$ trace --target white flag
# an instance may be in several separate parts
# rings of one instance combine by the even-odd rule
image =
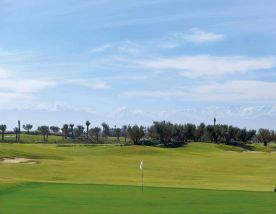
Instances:
[[[140,164],[140,169],[143,170],[144,168],[144,161],[142,160]]]

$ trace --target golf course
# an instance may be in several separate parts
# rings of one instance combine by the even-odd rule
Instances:
[[[0,214],[43,213],[169,213],[276,213],[276,195],[273,191],[276,185],[276,161],[275,144],[270,144],[268,148],[253,144],[250,150],[232,146],[199,142],[194,142],[179,148],[152,147],[131,145],[113,144],[104,145],[96,144],[32,144],[0,143],[0,199]],[[141,172],[139,165],[141,160],[144,160],[144,189],[142,193],[141,185]],[[8,158],[26,158],[26,162],[11,163],[3,161]]]
[[[0,214],[276,214],[276,11],[276,0],[235,0],[229,1],[213,0],[25,0],[0,0]]]

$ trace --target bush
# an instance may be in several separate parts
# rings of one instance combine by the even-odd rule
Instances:
[[[170,142],[170,143],[166,146],[172,148],[182,147],[184,143],[185,142],[179,141],[174,140]]]
[[[138,145],[153,146],[158,144],[158,142],[152,139],[143,139],[139,141],[138,144]]]

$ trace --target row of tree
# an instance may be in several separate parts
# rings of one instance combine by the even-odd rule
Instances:
[[[65,140],[69,138],[73,139],[77,138],[88,139],[95,139],[98,143],[100,137],[105,138],[111,137],[116,137],[118,142],[120,137],[124,137],[126,143],[128,136],[135,145],[143,144],[148,145],[162,144],[165,146],[174,146],[172,147],[180,146],[191,141],[196,142],[200,141],[217,143],[230,144],[242,143],[243,144],[253,142],[262,142],[266,147],[268,143],[272,141],[276,141],[276,135],[274,131],[266,129],[252,130],[243,129],[229,125],[220,124],[216,124],[216,119],[214,119],[214,125],[206,125],[203,123],[197,126],[194,124],[173,124],[167,121],[155,122],[149,127],[135,125],[131,126],[124,126],[121,128],[116,127],[112,128],[106,123],[102,123],[100,127],[96,127],[90,128],[91,122],[86,121],[85,126],[81,125],[75,126],[73,123],[69,124],[64,124],[61,128],[57,126],[46,126],[48,125],[39,126],[35,132],[32,132],[33,126],[30,124],[23,125],[23,129],[28,133],[38,133],[43,135],[43,141],[48,141],[48,136],[51,134],[63,136]],[[16,136],[16,140],[20,141],[20,121],[18,121],[18,127],[13,128]],[[7,129],[5,124],[0,125],[0,130],[2,134],[2,142],[4,139],[4,135]]]
[[[43,125],[38,127],[36,131],[32,131],[33,127],[33,125],[29,124],[25,124],[22,126],[26,133],[29,134],[39,134],[43,135],[43,139],[44,141],[48,141],[48,137],[50,134],[53,135],[61,135],[63,136],[65,140],[69,138],[84,138],[88,139],[92,137],[95,137],[98,142],[100,136],[101,136],[106,138],[111,136],[116,137],[117,137],[118,142],[120,137],[124,137],[126,142],[127,134],[127,126],[123,126],[122,128],[118,128],[115,126],[114,128],[110,128],[110,127],[107,123],[103,123],[101,124],[102,128],[98,127],[90,128],[90,122],[86,120],[85,127],[83,125],[79,125],[76,126],[72,123],[68,124],[64,124],[61,128],[57,126],[51,126]],[[20,141],[21,128],[20,121],[18,121],[18,126],[13,129],[13,132],[16,136],[16,141]],[[0,129],[2,136],[2,141],[4,141],[4,135],[7,131],[7,127],[5,124],[1,124],[3,125],[0,125]]]
[[[203,123],[197,126],[193,124],[173,124],[169,122],[164,121],[158,122],[153,122],[153,125],[146,129],[141,126],[128,126],[128,132],[130,137],[135,144],[162,144],[165,146],[180,146],[186,143],[191,142],[208,142],[228,144],[244,144],[254,142],[258,142],[263,143],[265,147],[269,142],[276,141],[276,135],[273,130],[265,129],[259,129],[258,132],[255,130],[248,130],[244,128],[243,129],[229,125],[220,124],[216,124],[216,119],[214,119],[214,125],[206,125]]]

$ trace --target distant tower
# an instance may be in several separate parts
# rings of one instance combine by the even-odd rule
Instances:
[[[214,118],[214,127],[216,124],[216,118]]]

